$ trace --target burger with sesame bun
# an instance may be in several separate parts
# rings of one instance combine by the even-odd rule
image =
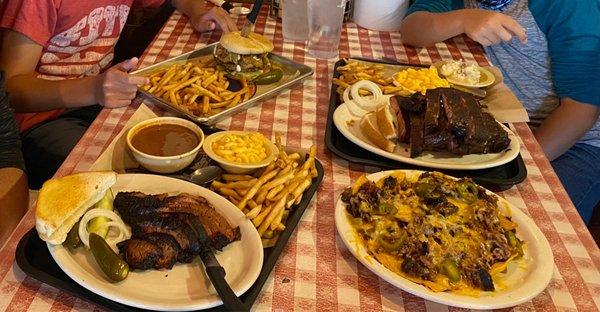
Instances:
[[[214,50],[214,56],[218,66],[223,67],[223,70],[234,76],[243,76],[251,80],[262,74],[269,72],[271,69],[271,64],[268,57],[268,53],[272,51],[274,47],[272,42],[265,37],[255,33],[251,32],[248,37],[243,37],[239,31],[226,33],[222,36],[219,43]]]

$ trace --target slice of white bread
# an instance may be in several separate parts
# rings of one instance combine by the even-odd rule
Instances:
[[[396,144],[386,138],[380,131],[377,122],[376,112],[370,112],[363,116],[360,122],[360,128],[363,134],[377,146],[384,150],[388,152],[393,152],[396,146]]]
[[[375,111],[378,128],[381,133],[386,139],[390,140],[394,140],[398,138],[397,127],[396,123],[397,121],[395,114],[393,114],[391,106],[387,103],[380,107]]]
[[[84,172],[46,181],[39,193],[36,205],[36,229],[41,239],[52,244],[62,244],[65,240],[68,233],[73,226],[83,215],[88,209],[103,198],[107,190],[116,183],[117,173],[110,171],[104,171],[102,172]]]

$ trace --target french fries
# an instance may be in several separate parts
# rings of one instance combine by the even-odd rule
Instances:
[[[231,108],[249,99],[252,95],[251,89],[245,79],[241,81],[242,89],[235,92],[227,90],[229,86],[229,82],[225,76],[224,72],[218,70],[211,64],[197,61],[181,64],[174,64],[169,67],[164,69],[149,76],[149,83],[140,87],[141,89],[154,95],[197,116],[209,116],[220,112],[224,109]]]
[[[245,213],[247,218],[251,220],[257,229],[263,240],[271,242],[285,228],[284,224],[292,207],[300,202],[304,193],[310,186],[317,171],[315,165],[316,148],[314,144],[309,150],[306,160],[302,162],[302,156],[297,153],[287,153],[281,144],[280,135],[276,134],[276,144],[279,150],[278,157],[269,164],[263,171],[259,171],[255,175],[233,174],[223,174],[220,181],[214,181],[211,186],[213,190],[235,203],[238,208]]]

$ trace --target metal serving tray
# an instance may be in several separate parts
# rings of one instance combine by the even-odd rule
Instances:
[[[145,100],[186,117],[199,123],[208,124],[213,124],[219,121],[258,104],[265,100],[278,94],[290,88],[313,74],[314,70],[308,66],[294,62],[290,59],[269,52],[268,59],[282,65],[284,74],[281,80],[276,83],[265,85],[257,85],[256,92],[250,99],[235,106],[213,115],[209,116],[197,116],[162,99],[157,97],[150,93],[140,89],[138,91]],[[190,60],[208,57],[212,58],[214,49],[218,43],[213,43],[200,49],[183,54],[130,73],[134,75],[148,76],[154,73],[177,63],[185,63]]]

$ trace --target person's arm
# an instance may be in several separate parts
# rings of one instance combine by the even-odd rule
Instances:
[[[137,59],[133,59],[114,66],[98,76],[58,81],[54,81],[38,78],[35,70],[42,53],[42,47],[37,43],[21,33],[5,29],[2,38],[2,48],[0,52],[0,68],[6,72],[7,79],[6,86],[11,95],[13,108],[18,112],[38,112],[61,108],[78,107],[99,104],[111,108],[129,105],[135,96],[137,86],[147,82],[147,78],[127,75],[127,72],[137,64]]]
[[[598,120],[600,113],[600,81],[596,78],[600,70],[600,64],[598,60],[598,51],[600,51],[600,23],[589,23],[589,21],[600,19],[600,5],[591,1],[578,1],[562,0],[550,1],[537,0],[530,2],[530,10],[539,27],[546,35],[551,66],[551,71],[554,88],[561,104],[546,118],[535,132],[535,137],[541,145],[549,160],[553,160],[560,156],[581,139],[594,125]]]
[[[453,11],[436,13],[424,11],[417,11],[407,16],[402,22],[400,30],[402,41],[403,43],[415,46],[426,46],[443,41],[463,33],[475,41],[485,46],[488,46],[510,41],[515,36],[519,38],[522,42],[526,42],[527,38],[525,31],[514,19],[506,15],[492,11],[477,9],[461,9]]]
[[[534,133],[535,137],[542,147],[548,159],[552,161],[564,153],[574,145],[596,122],[600,114],[600,107],[579,102],[569,98],[562,98],[560,106],[551,113]]]
[[[237,29],[235,22],[226,11],[219,7],[207,8],[206,1],[190,0],[172,0],[171,2],[174,7],[190,18],[190,22],[195,29],[200,32],[209,31],[214,29],[217,27],[221,28],[225,33],[238,30]]]

